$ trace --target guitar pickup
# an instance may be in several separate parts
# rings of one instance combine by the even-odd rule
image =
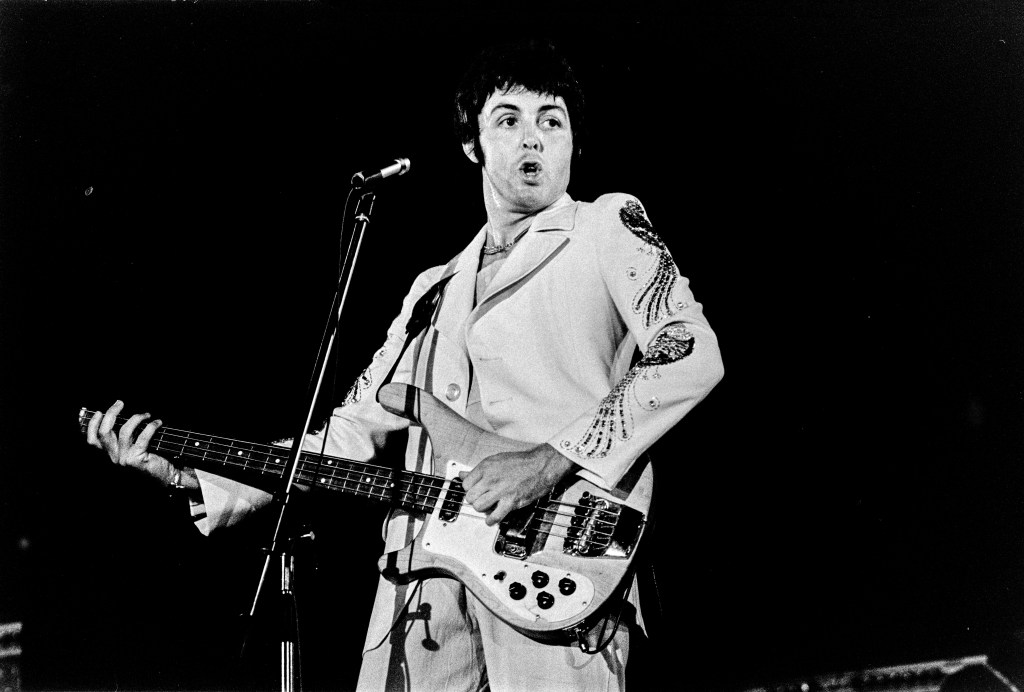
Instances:
[[[532,516],[532,512],[519,511],[511,513],[499,524],[499,529],[493,546],[496,553],[518,560],[525,560],[529,554],[530,539],[529,535],[531,532],[529,526]]]
[[[522,560],[543,549],[548,531],[542,530],[545,526],[550,526],[555,512],[548,510],[542,510],[538,504],[512,512],[500,523],[494,546],[495,552],[510,558]]]
[[[456,521],[460,513],[465,497],[465,493],[461,477],[453,477],[449,482],[449,487],[437,516],[444,522],[452,522]]]

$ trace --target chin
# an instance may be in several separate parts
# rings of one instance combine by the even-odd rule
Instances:
[[[547,207],[557,199],[559,195],[553,195],[548,191],[540,187],[535,188],[528,188],[524,190],[518,195],[517,204],[527,211],[537,211]]]

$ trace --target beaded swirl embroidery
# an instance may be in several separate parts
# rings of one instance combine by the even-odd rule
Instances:
[[[384,357],[387,351],[387,345],[376,351],[370,366],[362,371],[348,391],[342,403],[342,406],[350,405],[361,400],[364,394],[372,385],[372,376],[371,369],[374,363]]]
[[[365,392],[372,386],[372,378],[370,370],[372,366],[368,366],[358,377],[350,388],[345,398],[342,403],[343,407],[360,401]]]
[[[631,394],[635,400],[635,384],[638,379],[646,380],[659,378],[658,368],[683,359],[692,353],[694,346],[694,337],[684,325],[676,323],[668,326],[652,341],[644,357],[628,372],[602,401],[594,420],[579,441],[574,445],[566,439],[561,446],[584,458],[605,458],[616,442],[629,440],[633,433],[633,417],[629,398]],[[660,407],[660,400],[653,396],[648,407],[652,410]]]
[[[644,328],[648,328],[665,317],[673,315],[680,306],[673,303],[671,295],[678,278],[678,272],[666,245],[654,230],[641,205],[635,200],[629,200],[620,210],[619,215],[622,222],[628,230],[645,244],[648,252],[658,254],[655,266],[643,286],[634,297],[632,307],[634,313],[642,316]],[[630,280],[635,279],[635,269],[630,268]]]

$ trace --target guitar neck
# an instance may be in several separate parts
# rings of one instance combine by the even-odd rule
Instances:
[[[295,481],[301,485],[316,487],[383,502],[417,513],[430,513],[435,506],[444,482],[443,478],[370,463],[302,451],[299,458]],[[174,460],[183,460],[195,468],[247,480],[257,486],[266,486],[269,480],[282,478],[290,450],[284,447],[236,440],[161,426],[148,444],[151,451]],[[83,408],[79,415],[80,430],[84,433],[94,413]],[[114,428],[120,427],[127,419],[119,416]]]

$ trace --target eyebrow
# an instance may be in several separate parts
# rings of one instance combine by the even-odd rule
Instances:
[[[502,102],[495,105],[492,109],[491,114],[503,109],[513,111],[518,113],[522,112],[519,107],[511,103]],[[566,110],[561,106],[554,104],[544,104],[538,110],[538,112],[543,113],[555,110],[562,112],[563,114],[567,114]]]

